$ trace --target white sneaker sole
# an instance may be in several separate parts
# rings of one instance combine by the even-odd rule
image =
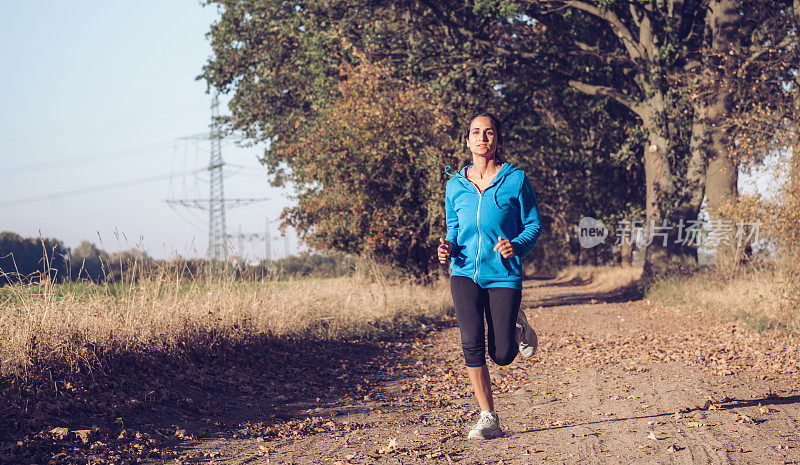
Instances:
[[[519,353],[524,357],[529,358],[535,354],[538,348],[538,336],[528,322],[525,314],[520,309],[519,320],[523,321],[522,331],[523,329],[523,335],[527,334],[528,344],[521,342],[519,344]],[[524,336],[522,340],[526,339]]]
[[[468,439],[492,439],[501,436],[501,432],[498,428],[497,430],[483,431],[475,430],[471,430],[468,435]]]

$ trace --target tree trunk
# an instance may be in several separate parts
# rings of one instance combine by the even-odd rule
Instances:
[[[620,265],[624,267],[628,267],[632,266],[633,262],[633,244],[625,241],[624,240],[620,246]]]
[[[786,201],[791,202],[789,208],[796,210],[800,208],[800,75],[795,75],[795,86],[793,90],[793,134],[791,143],[792,147],[792,153],[789,170],[789,184]],[[786,238],[789,248],[795,259],[800,258],[800,225],[793,223],[784,227],[792,228]],[[793,13],[796,30],[800,31],[800,0],[794,0],[793,5]],[[795,51],[795,56],[800,58],[800,52]]]
[[[697,249],[683,240],[680,224],[685,225],[690,221],[696,220],[699,206],[691,203],[678,205],[671,214],[666,212],[661,197],[674,195],[676,191],[673,174],[667,157],[668,146],[667,125],[658,115],[666,115],[664,99],[659,91],[653,91],[653,97],[647,101],[647,107],[643,109],[641,114],[649,135],[645,152],[646,202],[646,215],[645,234],[653,239],[645,247],[643,278],[647,280],[666,273],[673,269],[697,265]],[[696,190],[702,187],[689,184],[688,188]],[[697,199],[697,195],[691,190],[690,199]]]
[[[648,102],[647,108],[643,112],[643,122],[649,133],[647,144],[644,150],[645,160],[646,202],[645,208],[646,214],[645,231],[650,231],[649,226],[662,224],[663,217],[658,198],[663,193],[672,191],[672,185],[668,160],[666,159],[667,141],[665,128],[658,124],[658,115],[664,112],[664,103],[660,93],[656,92]],[[652,276],[662,274],[667,270],[669,261],[668,250],[664,245],[656,240],[645,246],[644,276]]]
[[[726,130],[721,123],[730,114],[733,70],[723,68],[721,79],[708,84],[712,91],[716,91],[707,103],[702,115],[705,120],[706,134],[702,136],[708,162],[705,191],[711,226],[712,247],[716,246],[716,263],[719,268],[736,268],[743,259],[744,243],[740,248],[733,238],[736,226],[729,215],[724,214],[721,209],[727,205],[733,205],[738,199],[738,164],[728,156],[726,148],[729,136]],[[711,44],[712,50],[726,57],[731,45],[741,42],[739,31],[741,17],[738,13],[740,1],[728,0],[715,0],[710,3],[706,23],[711,32],[712,37]],[[705,63],[715,68],[719,65],[712,60]]]
[[[793,114],[794,130],[792,142],[792,161],[790,179],[793,184],[795,192],[800,192],[800,74],[795,75],[794,101]],[[794,0],[793,5],[793,13],[796,31],[800,31],[800,0]],[[800,59],[800,53],[795,52],[795,55]]]
[[[790,171],[790,186],[794,192],[800,193],[800,87],[797,87],[795,91],[793,115],[794,121],[794,126],[792,144],[792,153]],[[796,86],[800,86],[800,77],[796,78]]]
[[[708,154],[709,158],[708,163],[706,186],[707,207],[711,223],[710,237],[712,238],[712,247],[716,246],[716,263],[719,268],[726,268],[735,267],[743,260],[744,243],[740,248],[734,239],[736,225],[728,214],[724,214],[721,209],[727,205],[733,205],[738,199],[738,167],[725,152],[720,131],[713,131],[710,138]]]

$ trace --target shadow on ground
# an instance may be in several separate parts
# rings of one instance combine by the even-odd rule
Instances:
[[[574,286],[589,285],[594,282],[594,277],[590,276],[583,278],[579,276],[576,276],[566,281],[562,281],[544,282],[537,287],[563,287]],[[548,281],[552,281],[549,278]]]
[[[643,299],[643,294],[639,285],[635,282],[609,290],[598,290],[590,288],[595,282],[594,277],[590,276],[586,278],[575,277],[567,281],[559,281],[553,282],[549,279],[527,281],[525,287],[526,291],[524,295],[526,298],[522,305],[536,307],[553,307],[567,305],[578,305],[600,303],[615,303],[636,301]],[[545,290],[545,292],[536,292],[540,290]]]
[[[754,399],[727,399],[719,403],[713,405],[715,409],[732,409],[758,406],[781,405],[800,403],[800,395],[794,395],[782,397],[775,395]],[[517,434],[541,432],[551,430],[558,430],[586,426],[615,423],[635,420],[650,419],[662,417],[671,417],[675,415],[675,412],[660,413],[644,415],[614,418],[570,424],[546,427],[542,428],[532,428],[521,431]],[[708,410],[709,405],[704,405],[682,410],[681,413],[688,415],[694,412]],[[749,420],[756,424],[765,420]]]
[[[61,378],[52,374],[24,383],[3,380],[0,402],[0,463],[52,463],[99,462],[114,463],[145,459],[167,459],[162,450],[188,438],[247,435],[247,428],[257,428],[260,436],[282,436],[293,432],[280,429],[314,427],[313,422],[307,424],[309,408],[323,407],[349,399],[363,401],[371,386],[393,377],[394,373],[381,368],[400,364],[408,356],[404,346],[427,332],[453,323],[429,321],[426,331],[408,331],[379,339],[352,342],[263,337],[244,343],[197,351],[179,358],[156,354],[123,354],[104,362],[104,369]]]
[[[526,301],[526,305],[530,306],[553,307],[567,305],[578,305],[600,303],[611,303],[630,302],[640,300],[643,298],[641,291],[634,286],[625,287],[605,292],[591,291],[571,293],[570,295],[539,298],[535,298],[529,301]]]

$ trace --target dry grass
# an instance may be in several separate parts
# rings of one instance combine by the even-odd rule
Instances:
[[[772,263],[750,268],[734,274],[717,272],[712,268],[700,271],[690,276],[675,276],[662,279],[652,285],[646,292],[647,297],[667,306],[677,306],[702,312],[727,321],[742,321],[751,329],[757,331],[774,331],[794,339],[800,335],[800,272],[791,266]]]
[[[389,279],[378,273],[358,273],[353,276],[327,279],[303,279],[284,281],[241,282],[226,278],[189,280],[163,272],[150,279],[112,285],[100,285],[91,283],[14,285],[0,289],[0,374],[5,377],[21,377],[36,376],[43,370],[55,367],[68,373],[84,372],[98,367],[118,354],[154,354],[174,356],[195,350],[212,350],[215,346],[235,344],[257,337],[357,338],[370,337],[412,326],[428,318],[437,318],[448,312],[452,306],[447,280],[442,280],[429,288],[396,279]]]

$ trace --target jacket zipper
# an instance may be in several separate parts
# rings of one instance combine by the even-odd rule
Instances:
[[[476,223],[478,229],[479,237],[478,247],[476,255],[475,265],[476,269],[474,274],[473,281],[477,282],[478,268],[480,253],[481,238],[481,234],[479,222],[480,218],[480,210],[482,198],[482,192],[479,191],[479,202],[477,210],[477,214]]]
[[[476,219],[476,223],[479,235],[478,249],[476,254],[475,267],[476,269],[473,278],[474,281],[477,282],[478,268],[480,253],[481,238],[480,225],[480,210],[482,199],[482,194],[494,185],[497,179],[496,175],[491,184],[487,188],[482,191],[472,182],[470,182],[476,189],[479,193],[479,201],[477,211]],[[465,174],[465,178],[469,181],[469,180]]]

